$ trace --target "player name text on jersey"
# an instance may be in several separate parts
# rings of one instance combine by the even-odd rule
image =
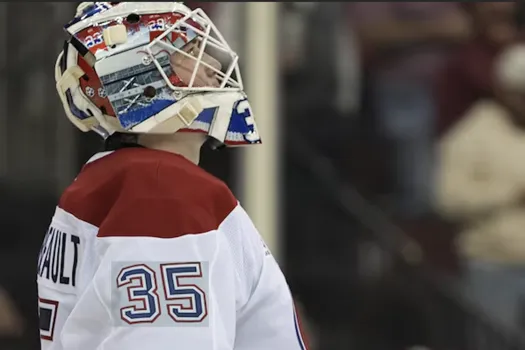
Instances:
[[[38,258],[38,276],[49,280],[56,284],[76,286],[76,282],[78,259],[80,240],[79,236],[67,233],[51,226],[47,233]]]

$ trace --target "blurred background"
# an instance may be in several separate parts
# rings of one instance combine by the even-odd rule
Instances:
[[[187,3],[191,8],[204,8],[241,58],[241,68],[265,144],[249,150],[204,151],[202,166],[228,183],[251,215],[281,264],[297,301],[312,350],[395,350],[399,349],[466,350],[525,349],[525,45],[525,12],[520,2],[453,3],[410,2],[298,3]],[[0,9],[0,242],[0,350],[39,350],[35,276],[37,253],[61,191],[72,181],[85,161],[102,146],[98,136],[79,132],[67,121],[54,88],[54,64],[65,37],[61,27],[72,18],[78,3],[43,2],[39,3],[1,2]]]

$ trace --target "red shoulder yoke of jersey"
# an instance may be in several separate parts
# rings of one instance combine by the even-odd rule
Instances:
[[[163,238],[172,238],[190,234],[204,233],[216,229],[237,204],[237,200],[225,184],[182,156],[166,152],[142,148],[128,148],[122,149],[86,165],[77,178],[66,190],[60,200],[59,206],[74,216],[99,228],[98,237],[124,236],[143,236]]]

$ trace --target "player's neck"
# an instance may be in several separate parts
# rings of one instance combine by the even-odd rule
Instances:
[[[151,149],[155,149],[169,152],[181,155],[195,164],[199,164],[200,158],[200,150],[206,139],[204,134],[198,133],[188,133],[183,132],[170,135],[141,135],[138,141],[141,145]]]

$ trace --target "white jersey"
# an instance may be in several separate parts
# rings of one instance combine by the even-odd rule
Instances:
[[[306,350],[291,295],[283,274],[246,213],[233,196],[226,185],[183,157],[170,153],[142,148],[126,148],[110,153],[97,154],[82,170],[77,178],[62,196],[43,244],[38,261],[38,279],[40,327],[42,350],[217,350]]]

